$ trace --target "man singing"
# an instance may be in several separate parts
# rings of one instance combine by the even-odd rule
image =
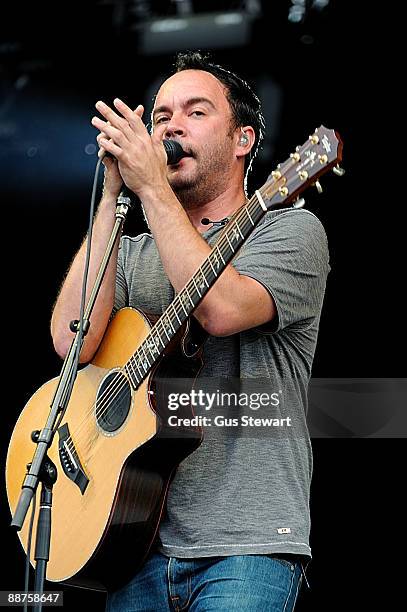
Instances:
[[[180,464],[171,483],[157,542],[143,567],[126,586],[108,595],[108,611],[285,612],[293,611],[306,565],[311,558],[309,500],[313,454],[306,426],[307,388],[310,378],[329,263],[326,235],[319,220],[307,210],[268,211],[193,314],[209,335],[205,345],[202,378],[269,380],[270,389],[287,396],[276,406],[270,406],[270,414],[286,424],[297,423],[296,433],[277,436],[210,436]],[[114,223],[116,200],[123,182],[140,198],[150,232],[133,237],[123,236],[113,254],[95,306],[81,356],[83,363],[93,359],[113,311],[128,305],[160,315],[201,265],[219,236],[226,221],[246,202],[245,177],[261,142],[264,123],[259,100],[248,85],[236,75],[193,52],[178,55],[175,72],[160,86],[153,106],[151,135],[142,121],[143,106],[131,110],[122,100],[114,99],[114,108],[100,101],[95,105],[101,117],[92,118],[100,148],[111,155],[104,158],[105,172],[104,192],[95,221],[89,286],[94,280]],[[68,322],[78,317],[86,241],[76,256],[60,292],[52,318],[52,333],[56,351],[64,357],[73,339]],[[162,139],[177,140],[187,154],[179,163],[168,166]]]

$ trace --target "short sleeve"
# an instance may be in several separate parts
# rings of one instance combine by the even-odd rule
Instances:
[[[264,333],[272,333],[288,327],[292,329],[304,329],[311,326],[320,313],[325,289],[327,276],[330,269],[328,247],[325,231],[317,217],[308,211],[293,209],[288,211],[268,212],[246,241],[233,262],[233,266],[241,274],[252,278],[263,285],[274,299],[277,311],[277,319],[258,327],[256,331]]]

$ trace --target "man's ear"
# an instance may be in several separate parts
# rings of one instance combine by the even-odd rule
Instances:
[[[255,134],[254,129],[250,126],[240,126],[236,131],[236,155],[238,158],[247,155],[251,150],[255,142]]]

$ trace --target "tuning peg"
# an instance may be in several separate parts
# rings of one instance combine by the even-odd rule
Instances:
[[[315,186],[319,194],[321,194],[323,191],[323,189],[318,179],[313,185]]]
[[[299,198],[293,202],[293,208],[299,209],[304,207],[305,203],[305,199],[303,198]]]
[[[338,176],[343,176],[345,174],[345,170],[338,165],[337,164],[334,168],[333,166],[333,172]]]

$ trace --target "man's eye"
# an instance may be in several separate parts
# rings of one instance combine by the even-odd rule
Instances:
[[[204,112],[203,111],[195,110],[191,113],[192,115],[203,116],[204,114]]]
[[[164,121],[168,120],[168,117],[164,116],[160,117],[156,120],[156,122],[157,124],[162,123]]]

